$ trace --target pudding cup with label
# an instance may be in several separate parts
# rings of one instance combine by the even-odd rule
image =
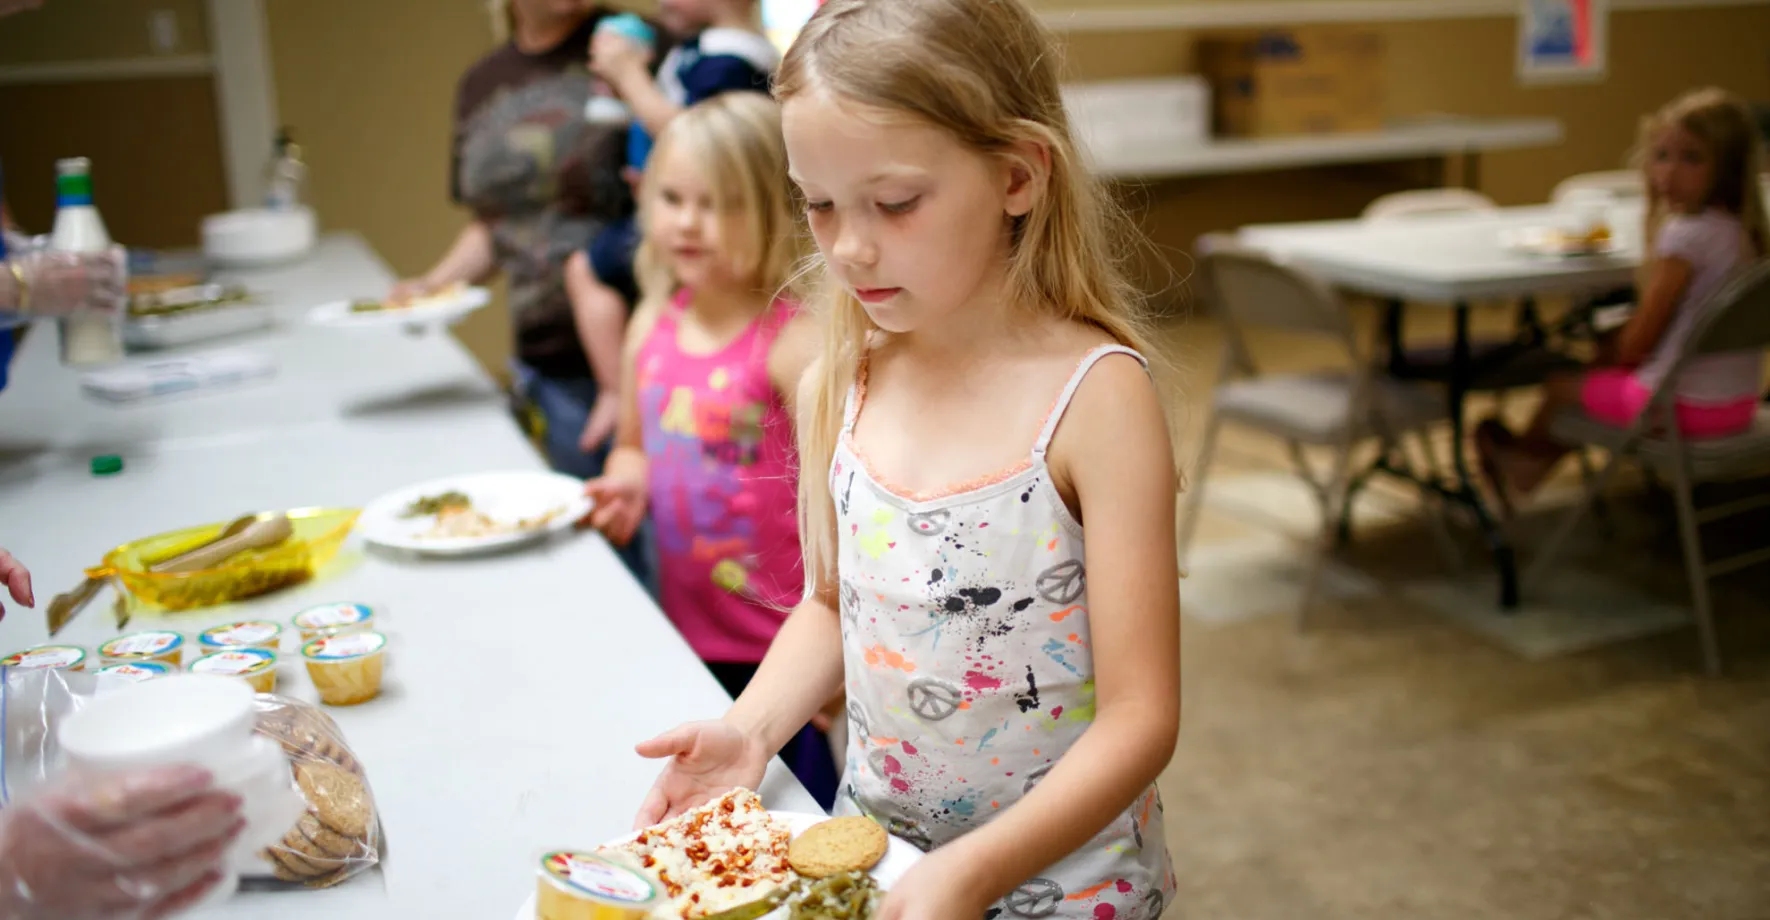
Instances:
[[[302,651],[307,670],[322,702],[329,705],[352,705],[368,701],[379,694],[384,670],[387,636],[377,632],[361,632],[319,638],[304,645]]]
[[[374,623],[373,613],[367,605],[354,603],[337,603],[310,608],[295,615],[293,622],[304,642],[328,636],[371,630]]]
[[[152,631],[123,636],[107,641],[98,648],[99,656],[105,664],[156,662],[175,668],[181,664],[185,640],[179,633],[168,631]]]
[[[658,889],[652,881],[637,871],[594,854],[574,851],[555,851],[544,854],[540,861],[536,902],[536,920],[643,920],[660,901]]]
[[[88,653],[81,647],[65,645],[45,645],[19,651],[0,659],[0,667],[22,670],[57,670],[84,671]]]
[[[275,653],[259,648],[233,648],[207,655],[194,661],[188,669],[191,673],[210,674],[235,677],[245,680],[257,693],[274,693],[277,674],[276,669],[277,659]]]
[[[274,652],[278,651],[282,629],[281,625],[270,621],[253,620],[225,624],[205,631],[199,635],[200,650],[205,654],[230,649],[253,648]]]
[[[94,673],[100,690],[157,679],[175,673],[175,667],[160,661],[126,661],[101,668]]]

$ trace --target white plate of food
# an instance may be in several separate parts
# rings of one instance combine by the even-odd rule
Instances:
[[[1601,228],[1585,234],[1574,233],[1559,228],[1544,226],[1535,226],[1506,230],[1501,233],[1501,246],[1508,251],[1531,256],[1551,258],[1573,258],[1611,256],[1621,252],[1622,247],[1607,229]]]
[[[638,870],[654,881],[666,873],[672,880],[649,920],[702,920],[722,914],[759,920],[868,920],[884,895],[924,855],[916,846],[888,834],[870,819],[766,811],[753,791],[740,789],[664,823],[611,841],[589,852]],[[537,920],[538,896],[530,895],[513,920]],[[744,864],[746,868],[733,873],[730,864]]]
[[[430,294],[399,302],[382,299],[360,299],[335,301],[317,306],[308,313],[308,322],[320,326],[352,329],[402,326],[422,326],[451,325],[490,302],[490,293],[487,288],[455,284]]]
[[[570,528],[590,510],[592,503],[583,493],[583,482],[573,477],[550,472],[510,471],[455,476],[415,484],[381,496],[365,507],[356,528],[370,541],[387,547],[434,555],[466,555],[497,550],[541,539]]]

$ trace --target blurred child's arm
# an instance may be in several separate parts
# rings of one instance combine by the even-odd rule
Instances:
[[[933,853],[927,861],[927,894],[903,892],[910,879],[893,891],[920,902],[902,916],[920,916],[940,898],[962,898],[961,907],[972,916],[1045,868],[1080,849],[1142,795],[1171,760],[1178,731],[1180,705],[1179,600],[1175,534],[1176,469],[1166,422],[1152,381],[1139,365],[1123,357],[1108,357],[1086,376],[1056,435],[1051,454],[1054,480],[1073,487],[1087,532],[1085,567],[1098,708],[1092,725],[1028,795],[987,824]],[[960,915],[957,907],[939,915]]]
[[[797,419],[798,394],[806,371],[817,357],[819,348],[818,330],[814,322],[808,315],[801,313],[786,322],[776,339],[767,358],[769,378],[776,391],[782,395],[790,417]]]
[[[569,256],[564,268],[564,282],[572,307],[576,330],[598,388],[598,403],[618,404],[624,376],[623,364],[624,338],[627,316],[626,306],[619,294],[597,282],[591,270],[588,257],[582,249]],[[592,407],[592,425],[597,413]]]
[[[821,711],[843,684],[843,655],[841,630],[836,598],[820,592],[797,605],[777,633],[760,668],[724,718],[772,756]]]
[[[636,119],[654,137],[659,136],[669,121],[683,109],[664,94],[649,71],[646,56],[627,52],[635,46],[618,36],[598,36],[591,64],[593,70],[603,78],[632,111]]]
[[[1634,366],[1644,363],[1650,358],[1673,318],[1689,284],[1692,272],[1690,263],[1678,257],[1662,257],[1655,260],[1646,286],[1637,308],[1619,334],[1616,355],[1618,363],[1625,366]]]
[[[643,444],[643,429],[636,379],[637,354],[656,321],[657,309],[643,303],[641,308],[627,325],[625,344],[622,351],[622,378],[619,390],[620,410],[615,429],[613,447],[605,463],[603,475],[586,484],[586,492],[598,502],[590,516],[588,523],[618,545],[624,545],[632,536],[645,514],[649,467]]]
[[[444,256],[423,277],[402,281],[396,285],[390,299],[398,301],[424,295],[456,283],[479,283],[489,278],[497,268],[493,241],[489,224],[475,218],[465,226]]]

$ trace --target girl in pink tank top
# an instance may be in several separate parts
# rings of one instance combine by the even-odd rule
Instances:
[[[712,673],[735,698],[747,685],[804,585],[796,514],[797,464],[789,402],[817,344],[792,303],[778,297],[798,256],[778,109],[765,95],[743,93],[718,96],[677,116],[660,137],[641,190],[642,245],[638,261],[646,297],[629,329],[616,440],[603,476],[585,485],[597,505],[590,522],[618,545],[628,542],[649,509],[658,556],[659,597],[664,611]],[[808,726],[782,755],[802,781],[827,806],[834,798],[837,776],[829,743]]]
[[[781,393],[769,377],[769,354],[796,311],[791,303],[778,299],[723,347],[704,353],[684,348],[684,322],[693,322],[694,294],[683,288],[659,316],[636,353],[634,382],[648,472],[648,494],[660,565],[660,595],[663,608],[704,661],[754,664],[760,661],[804,584],[795,510],[796,479],[792,428]]]

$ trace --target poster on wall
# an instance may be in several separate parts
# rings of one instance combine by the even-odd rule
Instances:
[[[1526,83],[1577,82],[1602,80],[1606,76],[1609,0],[1521,0],[1518,67],[1520,80]]]

